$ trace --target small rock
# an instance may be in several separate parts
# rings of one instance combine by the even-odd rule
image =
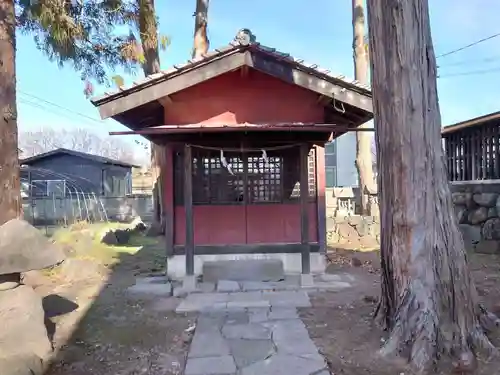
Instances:
[[[367,303],[376,303],[378,302],[378,298],[374,296],[371,296],[367,295],[363,297],[363,301]]]
[[[472,352],[462,352],[453,362],[454,372],[458,374],[470,374],[474,373],[477,367],[477,360]]]
[[[361,267],[363,263],[362,262],[359,258],[355,257],[352,257],[351,261],[351,265],[354,267]]]

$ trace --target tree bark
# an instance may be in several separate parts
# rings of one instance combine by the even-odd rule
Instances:
[[[371,192],[374,190],[374,180],[371,147],[371,135],[367,132],[356,132],[356,166],[358,173],[361,203],[361,210],[363,215],[369,215],[369,203],[367,190]],[[364,84],[368,83],[368,58],[365,43],[365,21],[364,0],[352,0],[352,5],[353,43],[353,54],[355,70],[355,79]],[[360,127],[368,127],[368,124],[364,124]]]
[[[19,176],[18,145],[17,124],[16,89],[16,73],[15,69],[16,47],[15,25],[16,25],[14,0],[0,0],[0,39],[0,106],[2,113],[0,120],[0,225],[1,225],[13,218],[20,217],[21,213],[20,183]]]
[[[207,52],[209,48],[209,42],[207,34],[208,16],[209,0],[196,0],[195,23],[192,57],[195,58],[200,58],[204,56]]]
[[[381,216],[382,295],[378,315],[390,331],[390,337],[380,352],[384,355],[401,355],[420,372],[427,371],[436,359],[451,358],[456,367],[474,367],[476,351],[483,349],[492,352],[494,348],[485,334],[485,329],[493,327],[496,317],[489,314],[479,305],[476,289],[467,266],[465,249],[453,210],[440,136],[441,122],[436,85],[436,63],[431,37],[427,0],[368,0],[369,43],[372,66],[372,80],[376,132],[378,176]]]
[[[145,61],[143,65],[143,69],[145,76],[160,72],[160,66],[157,25],[157,20],[155,11],[154,0],[139,0],[139,28]],[[163,147],[150,143],[151,157],[151,166],[154,180],[153,193],[153,202],[154,214],[153,218],[156,225],[163,231],[164,229],[163,187],[161,169],[164,159]]]

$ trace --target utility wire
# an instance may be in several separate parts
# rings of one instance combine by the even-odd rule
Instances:
[[[39,97],[35,95],[24,92],[20,90],[16,90],[23,95],[30,97],[47,104],[52,106],[66,111],[76,115],[87,119],[97,123],[101,124],[104,122],[103,121],[84,114],[52,102]]]
[[[439,58],[451,55],[452,54],[459,52],[463,50],[471,47],[486,41],[490,40],[499,36],[500,36],[500,33],[498,33],[485,38],[484,38],[472,43],[462,47],[445,53],[437,56],[436,58]]]
[[[69,116],[72,111],[68,109],[68,113],[60,112],[55,111],[54,109],[47,106],[41,103],[39,103],[22,98],[18,98],[18,102],[35,108],[38,108],[46,112],[48,112],[57,116],[63,118],[73,121],[75,120],[75,117]],[[95,120],[91,122],[87,116],[85,116],[81,118],[84,122],[90,125],[95,126],[98,120],[92,119]],[[75,115],[80,116],[76,111],[76,113],[72,113]]]
[[[472,59],[462,60],[454,62],[442,64],[439,64],[438,67],[439,68],[447,67],[458,66],[474,63],[481,63],[496,62],[500,62],[500,55],[496,55],[498,56],[476,59]]]
[[[443,78],[454,77],[463,76],[476,75],[480,75],[497,72],[500,72],[500,68],[495,68],[491,69],[488,69],[472,71],[457,73],[438,75],[437,78]]]

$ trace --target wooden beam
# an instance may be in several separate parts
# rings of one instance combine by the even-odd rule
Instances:
[[[307,73],[290,64],[278,61],[269,56],[257,52],[253,53],[245,52],[246,64],[257,70],[292,84],[294,84],[336,100],[364,110],[365,112],[373,113],[373,107],[371,95],[367,95],[349,88],[349,83],[342,84],[340,79],[338,84],[332,83],[336,79],[332,77],[331,81],[314,76],[313,74]]]
[[[302,251],[301,255],[302,274],[310,274],[310,258],[309,223],[309,194],[308,171],[308,161],[309,145],[303,142],[300,146],[300,185],[301,229],[301,237]]]
[[[122,97],[115,98],[107,102],[95,103],[99,108],[99,112],[102,119],[108,118],[139,106],[159,99],[223,74],[239,68],[245,64],[245,56],[241,53],[237,52],[231,55],[215,59],[202,66],[196,66],[185,71],[181,71],[178,75],[170,76],[166,79],[162,81],[158,80],[151,81],[146,85],[136,87],[134,91],[126,91]]]
[[[166,108],[171,105],[172,105],[173,101],[168,95],[158,99],[158,102],[165,108]]]
[[[184,185],[184,198],[185,220],[185,253],[186,275],[190,276],[194,275],[194,236],[193,203],[193,199],[192,195],[193,191],[192,180],[192,151],[191,146],[186,144],[184,148],[184,174],[185,178]]]
[[[242,78],[246,78],[248,75],[249,69],[247,65],[243,65],[245,66],[242,66],[240,70],[241,76]]]

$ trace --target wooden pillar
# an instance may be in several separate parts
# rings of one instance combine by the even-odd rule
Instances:
[[[310,255],[309,232],[309,197],[308,164],[308,158],[309,148],[307,143],[302,143],[300,146],[300,184],[301,228],[301,244],[302,249],[301,256],[302,274],[310,274]]]
[[[186,236],[185,243],[186,275],[190,276],[194,275],[194,246],[193,209],[192,188],[193,190],[192,181],[192,150],[190,145],[185,145],[184,150],[184,173],[185,177],[184,184],[184,197],[185,219],[185,230]]]
[[[174,161],[174,154],[172,144],[167,144],[164,146],[164,162],[162,165],[162,183],[161,185],[164,191],[162,193],[164,208],[165,237],[166,241],[166,254],[167,258],[173,256],[174,252],[174,242],[175,244],[174,235],[175,212],[174,197],[174,172],[175,168]]]

